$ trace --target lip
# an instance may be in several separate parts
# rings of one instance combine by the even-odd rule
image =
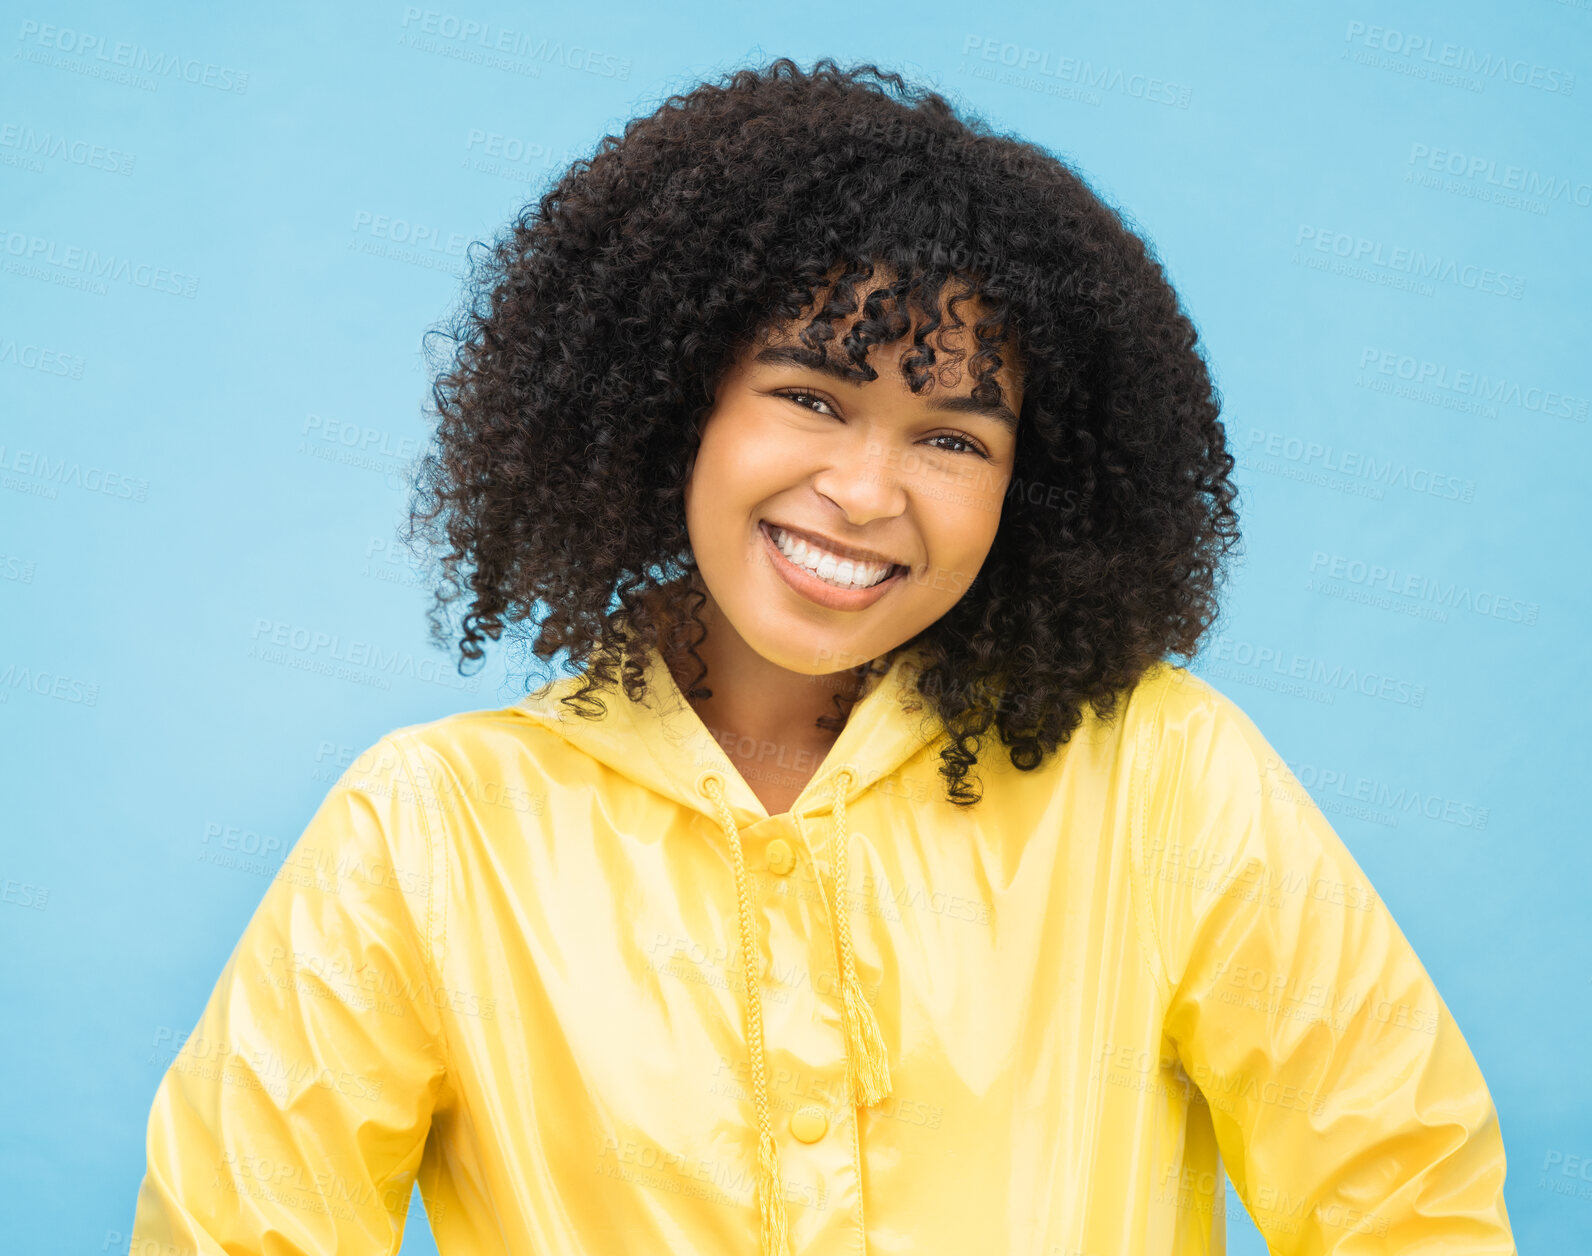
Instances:
[[[859,611],[870,607],[901,581],[908,569],[900,564],[894,573],[878,584],[865,589],[845,590],[826,583],[785,557],[773,540],[767,521],[759,521],[758,529],[772,566],[791,589],[806,599],[828,609],[843,611]]]
[[[790,535],[842,558],[874,564],[908,565],[876,552],[836,542],[820,534],[782,524],[776,524],[764,519],[761,524],[777,528]]]

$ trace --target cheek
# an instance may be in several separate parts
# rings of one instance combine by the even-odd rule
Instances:
[[[716,540],[719,544],[734,543],[734,538],[744,532],[749,516],[760,502],[778,490],[770,485],[766,455],[759,453],[757,442],[743,439],[719,439],[702,444],[686,492],[685,506],[688,525],[699,534],[696,542],[700,548],[712,549]]]
[[[965,504],[953,509],[943,507],[934,513],[932,530],[925,530],[932,580],[926,583],[924,591],[932,596],[956,598],[966,591],[986,561],[998,529],[999,517],[999,498],[992,504]]]
[[[800,482],[812,447],[793,437],[788,430],[766,425],[748,425],[732,430],[726,429],[721,438],[709,446],[705,444],[698,459],[697,485],[711,502],[711,509],[742,508],[763,500]]]

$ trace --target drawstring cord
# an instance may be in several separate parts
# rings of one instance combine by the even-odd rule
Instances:
[[[758,1187],[762,1246],[765,1256],[789,1256],[789,1234],[770,1111],[757,943],[740,836],[718,772],[708,768],[698,776],[697,789],[711,798],[718,810],[720,824],[729,841],[736,887],[746,995],[747,1036],[752,1057],[750,1069],[759,1140]],[[890,1094],[891,1087],[886,1054],[877,1020],[863,993],[857,973],[845,900],[848,838],[845,819],[845,790],[854,774],[843,769],[835,775],[835,823],[833,860],[836,889],[833,917],[837,929],[849,1055],[853,1062],[854,1102],[868,1107]]]
[[[758,1188],[764,1256],[786,1256],[789,1250],[787,1222],[767,1094],[767,1062],[764,1042],[758,956],[746,877],[744,855],[738,831],[718,777],[706,771],[699,780],[699,788],[708,793],[720,812],[720,824],[729,839],[737,891],[741,944],[746,990],[747,1033],[752,1056],[750,1072],[759,1131]]]
[[[843,996],[855,1085],[854,1101],[861,1106],[871,1106],[890,1094],[891,1088],[886,1052],[876,1017],[863,992],[857,971],[852,943],[848,909],[844,896],[847,890],[847,851],[849,843],[845,814],[845,785],[851,778],[850,772],[842,771],[836,775],[834,844],[833,857],[835,888],[834,914],[840,949]]]

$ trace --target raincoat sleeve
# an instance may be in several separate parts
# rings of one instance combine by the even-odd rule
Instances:
[[[1206,1098],[1222,1162],[1271,1252],[1280,1256],[1426,1252],[1473,1256],[1515,1253],[1504,1202],[1505,1154],[1493,1101],[1467,1043],[1409,942],[1315,802],[1242,710],[1212,686],[1189,676],[1163,704],[1138,796],[1142,915],[1152,925],[1145,949],[1165,1000],[1164,1030],[1184,1070]]]
[[[147,1169],[138,1194],[130,1251],[212,1255],[334,1253],[349,1256],[396,1252],[446,1065],[431,964],[433,882],[428,811],[405,760],[405,746],[392,733],[363,754],[326,796],[270,884],[220,975],[196,1026],[182,1043],[158,1087],[147,1126]]]

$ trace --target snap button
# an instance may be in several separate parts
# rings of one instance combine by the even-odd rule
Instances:
[[[789,843],[780,837],[770,841],[766,849],[766,860],[768,869],[777,875],[784,876],[791,872],[795,864],[794,853]]]
[[[812,1106],[801,1108],[791,1116],[790,1128],[794,1137],[805,1143],[812,1143],[823,1137],[827,1129],[828,1121],[822,1109]]]

